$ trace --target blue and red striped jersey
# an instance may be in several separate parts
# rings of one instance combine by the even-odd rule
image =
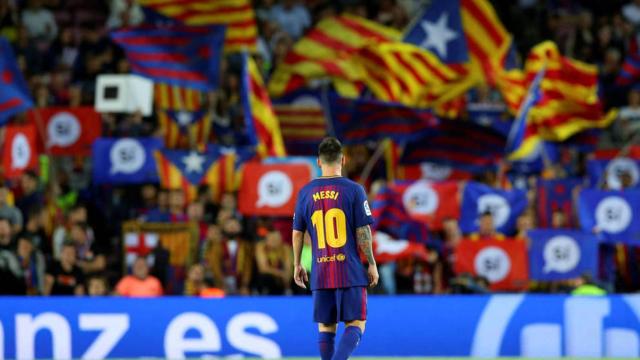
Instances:
[[[309,232],[312,242],[312,253],[311,290],[321,289],[344,288],[368,285],[368,278],[359,255],[356,234],[356,228],[372,224],[373,220],[365,192],[362,186],[346,178],[345,177],[321,177],[313,180],[300,190],[296,204],[293,225],[294,230]]]

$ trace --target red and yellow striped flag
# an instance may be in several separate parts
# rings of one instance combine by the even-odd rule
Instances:
[[[359,94],[359,88],[357,82],[362,81],[364,75],[360,67],[354,64],[352,57],[359,50],[368,45],[400,40],[401,34],[393,29],[353,15],[341,15],[324,19],[295,44],[282,63],[275,70],[269,82],[269,91],[274,96],[278,96],[301,87],[311,80],[322,78],[331,78],[338,91],[344,96],[354,97]]]
[[[471,58],[471,62],[477,72],[484,75],[485,81],[491,84],[495,83],[494,75],[502,68],[503,62],[506,55],[512,42],[512,37],[506,30],[497,15],[491,3],[487,0],[461,0],[461,17],[468,49]]]
[[[411,44],[395,42],[397,43],[383,43],[363,48],[355,58],[362,66],[365,73],[364,82],[377,98],[384,101],[398,102],[408,106],[417,107],[427,107],[441,104],[460,96],[472,87],[478,80],[471,74],[462,74],[441,62],[439,58],[428,50]]]
[[[210,187],[215,200],[220,200],[222,194],[226,192],[232,192],[237,190],[239,185],[236,171],[237,154],[231,153],[193,152],[178,150],[162,150],[155,153],[157,168],[161,186],[167,189],[176,189],[183,190],[187,198],[187,201],[191,201],[196,198],[198,187],[201,185],[206,185]],[[193,153],[205,159],[201,174],[195,176],[191,173],[192,169],[185,169],[185,159]]]
[[[195,26],[214,25],[225,25],[226,29],[224,51],[229,52],[237,52],[244,51],[255,52],[257,45],[257,29],[254,10],[249,0],[138,0],[141,5],[149,8],[167,17],[175,19],[187,25]]]
[[[541,84],[542,98],[531,110],[529,114],[529,124],[545,139],[555,141],[563,141],[575,134],[590,128],[603,128],[609,125],[615,118],[618,111],[612,110],[605,115],[603,105],[598,95],[598,71],[596,66],[588,64],[562,56],[554,42],[546,41],[533,48],[528,56],[525,68],[528,77],[546,66],[545,76]]]
[[[245,56],[243,96],[243,100],[246,122],[249,127],[253,129],[253,134],[256,138],[258,153],[261,157],[272,156],[286,156],[286,152],[278,119],[275,114],[269,96],[254,60],[249,56]]]
[[[170,148],[196,148],[203,149],[209,141],[211,134],[211,117],[209,112],[203,109],[203,103],[204,93],[194,89],[164,84],[154,84],[154,97],[160,130],[163,136],[165,147]],[[181,125],[181,118],[190,117],[183,122]]]

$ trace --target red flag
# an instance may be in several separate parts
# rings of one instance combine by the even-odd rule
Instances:
[[[2,161],[5,177],[12,178],[19,176],[26,170],[34,169],[37,165],[37,159],[38,155],[36,147],[36,128],[32,125],[17,126],[15,125],[10,125],[6,127],[5,138],[3,148],[3,157]]]
[[[102,127],[100,115],[91,107],[77,107],[73,108],[55,107],[51,107],[43,109],[33,110],[28,113],[29,120],[40,128],[44,133],[45,143],[38,145],[40,149],[48,148],[49,152],[53,155],[76,155],[87,156],[91,154],[91,145],[101,134]],[[42,124],[38,123],[42,120]]]
[[[378,230],[374,237],[373,245],[376,261],[381,264],[401,259],[414,258],[424,261],[428,261],[428,254],[424,244],[413,242],[407,240],[393,239],[387,234]]]
[[[484,276],[489,281],[491,290],[508,290],[510,291],[526,289],[528,285],[528,261],[526,245],[524,241],[518,241],[511,239],[501,241],[495,240],[484,240],[478,241],[464,240],[457,246],[455,257],[455,269],[456,273],[469,273],[476,275]]]
[[[249,215],[290,216],[294,213],[296,197],[302,187],[311,180],[311,167],[306,164],[263,164],[256,162],[244,164],[241,187],[239,194],[239,211],[244,214]]]
[[[460,202],[459,187],[457,182],[440,182],[418,181],[410,185],[402,185],[402,201],[405,208],[409,215],[415,219],[426,223],[430,229],[437,230],[442,227],[442,221],[447,218],[459,218],[460,214]]]

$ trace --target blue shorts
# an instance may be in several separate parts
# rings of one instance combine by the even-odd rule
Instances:
[[[359,320],[366,320],[367,310],[367,291],[366,287],[349,287],[351,288],[329,289],[319,289],[313,291],[314,309],[314,321],[318,323],[329,324]]]

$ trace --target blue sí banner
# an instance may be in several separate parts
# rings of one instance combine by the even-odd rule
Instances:
[[[610,242],[640,243],[640,190],[613,191],[607,191],[595,189],[587,189],[580,192],[578,203],[578,212],[580,225],[584,231],[600,233],[603,235],[603,239]]]
[[[638,188],[640,181],[640,160],[627,157],[618,157],[614,159],[590,159],[587,163],[587,170],[589,178],[589,182],[592,187],[602,187],[605,183],[609,189],[618,190],[623,189],[623,183],[627,181],[626,187],[631,187]]]
[[[532,230],[527,233],[530,239],[529,260],[530,269],[529,274],[531,280],[548,281],[563,280],[575,278],[587,273],[595,277],[598,267],[598,238],[592,233],[568,230]]]
[[[93,175],[93,181],[97,184],[128,184],[155,183],[159,182],[156,167],[156,163],[153,153],[162,147],[161,139],[153,138],[99,138],[94,143],[92,147]]]
[[[306,296],[293,297],[262,297],[203,299],[176,297],[153,299],[100,298],[0,298],[0,358],[87,358],[91,359],[148,357],[177,359],[201,357],[317,357],[317,327],[312,321],[312,299]],[[640,354],[640,295],[589,297],[579,297],[519,294],[487,296],[370,296],[367,329],[353,356],[399,356],[514,357],[519,356],[531,358],[556,357],[623,357],[638,358]]]
[[[470,233],[478,231],[478,223],[479,215],[487,211],[492,213],[495,227],[498,231],[506,234],[510,234],[514,231],[517,217],[525,211],[528,202],[525,190],[513,190],[507,191],[493,188],[483,184],[473,182],[469,182],[465,187],[463,195],[460,224],[461,230],[465,233]]]

